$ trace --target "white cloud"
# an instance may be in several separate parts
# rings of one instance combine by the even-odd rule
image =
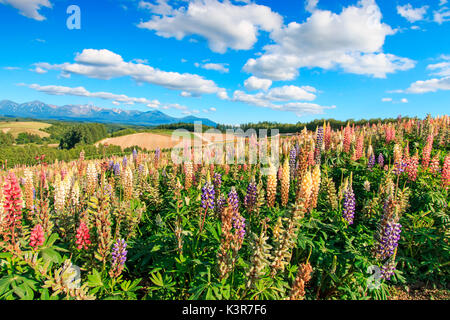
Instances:
[[[78,96],[83,97],[98,98],[106,100],[112,100],[116,105],[121,103],[130,104],[138,103],[139,104],[160,104],[155,100],[151,101],[151,100],[144,98],[129,97],[123,94],[115,94],[107,92],[91,92],[87,90],[83,87],[71,87],[52,85],[42,86],[38,84],[32,84],[26,86],[37,91],[52,95],[67,96]]]
[[[202,109],[202,112],[206,113],[215,112],[216,110],[216,108],[212,107],[211,107],[207,109]]]
[[[315,92],[315,89],[309,86],[300,87],[292,85],[288,85],[280,87],[273,88],[265,92],[259,92],[255,94],[248,94],[242,91],[238,90],[234,91],[233,100],[244,102],[248,102],[251,104],[261,106],[266,106],[273,102],[287,101],[300,100],[311,101],[316,99],[316,95],[311,92]]]
[[[36,72],[41,73],[48,70],[60,70],[64,74],[75,74],[82,75],[87,77],[108,80],[114,78],[124,77],[128,76],[140,83],[148,83],[161,86],[174,90],[179,90],[196,94],[210,94],[214,93],[221,94],[225,89],[217,87],[214,81],[205,79],[201,76],[187,73],[169,72],[163,71],[146,64],[133,62],[126,62],[120,55],[105,49],[100,50],[92,49],[84,49],[82,52],[77,54],[75,58],[75,63],[52,64],[46,63],[35,63]]]
[[[268,79],[261,79],[254,76],[252,76],[248,78],[248,79],[244,81],[244,85],[246,89],[250,91],[259,90],[268,90],[272,84],[272,81]]]
[[[318,3],[318,0],[305,0],[305,10],[309,12],[313,12],[316,8]]]
[[[439,57],[443,61],[433,64],[429,64],[426,69],[429,70],[431,75],[437,76],[441,78],[434,78],[426,80],[419,80],[413,83],[405,90],[395,90],[391,92],[396,93],[402,93],[421,94],[431,92],[435,92],[441,90],[450,90],[450,55],[444,55],[444,54]]]
[[[437,11],[434,11],[433,14],[433,18],[436,23],[441,24],[445,22],[450,21],[450,11],[448,7],[443,7]]]
[[[7,66],[2,69],[13,71],[11,70],[18,70],[22,69],[19,67]]]
[[[440,5],[441,6],[447,4],[448,0],[440,0],[439,6]]]
[[[450,76],[450,61],[445,61],[447,62],[442,62],[435,64],[431,64],[427,66],[427,69],[430,70],[435,71],[431,74],[434,75],[440,76],[442,77],[446,77]]]
[[[192,97],[192,93],[184,91],[183,90],[180,94],[180,96],[185,97]]]
[[[130,97],[123,94],[116,94],[108,92],[91,92],[83,87],[69,87],[53,85],[42,86],[37,84],[25,85],[27,84],[17,84],[21,86],[26,86],[34,90],[51,95],[66,96],[75,96],[93,98],[97,98],[107,100],[112,100],[112,104],[116,106],[123,104],[129,105],[140,104],[146,105],[147,107],[154,108],[159,108],[164,110],[175,109],[192,113],[197,113],[196,110],[190,111],[188,107],[177,103],[162,104],[161,102],[156,99],[152,100],[145,98]]]
[[[413,8],[411,4],[407,4],[402,6],[397,6],[397,13],[406,19],[410,22],[413,23],[417,21],[423,20],[426,13],[429,7],[428,6],[424,6],[417,8]]]
[[[249,59],[244,67],[244,70],[258,77],[274,80],[292,80],[298,76],[300,68],[309,67],[317,67],[325,69],[341,67],[345,72],[368,75],[380,78],[385,78],[386,74],[414,67],[415,62],[409,59],[382,52],[386,36],[391,35],[395,33],[390,26],[381,22],[382,15],[374,0],[360,0],[357,5],[344,8],[339,15],[330,11],[315,9],[305,23],[293,22],[282,28],[272,31],[271,37],[275,44],[265,46],[265,53],[257,59]]]
[[[194,63],[195,66],[198,67],[208,70],[214,70],[223,73],[228,73],[229,71],[228,64],[224,63],[208,63],[202,64],[198,63]]]
[[[47,69],[37,66],[35,66],[35,69],[30,69],[30,70],[39,74],[42,74],[47,73]]]
[[[282,101],[299,100],[313,101],[317,96],[310,92],[314,92],[317,91],[313,88],[308,86],[304,87],[300,87],[292,85],[286,85],[286,86],[274,88],[268,91],[266,95],[267,99],[274,101]]]
[[[412,84],[411,84],[409,88],[403,91],[399,90],[398,92],[403,92],[417,94],[421,94],[431,92],[435,92],[439,90],[450,90],[450,77],[446,77],[438,79],[436,78],[423,81],[417,81]]]
[[[382,98],[382,102],[392,102],[392,98]]]
[[[148,9],[154,13],[154,14],[165,15],[169,14],[173,10],[172,7],[168,4],[166,0],[156,0],[157,4],[153,4],[145,1],[140,1],[138,5],[139,8],[144,9]]]
[[[52,8],[52,5],[49,0],[0,0],[0,4],[10,5],[15,8],[18,9],[20,14],[26,17],[41,21],[47,19],[38,12],[42,7]]]
[[[252,3],[241,5],[236,5],[228,1],[221,2],[217,0],[194,0],[186,3],[187,7],[182,6],[177,9],[172,8],[164,10],[149,5],[145,6],[155,14],[149,21],[139,23],[138,27],[156,31],[156,34],[166,38],[173,37],[180,40],[189,35],[197,35],[207,39],[211,50],[220,53],[225,53],[228,48],[239,50],[250,50],[256,42],[259,30],[270,32],[280,27],[282,23],[282,18],[279,14],[272,11],[269,7]],[[167,3],[167,1],[159,1],[162,2]]]
[[[291,85],[287,85],[282,87],[273,88],[266,92],[259,92],[255,94],[249,94],[243,91],[239,90],[234,91],[231,101],[240,102],[260,107],[269,108],[275,110],[292,112],[299,116],[306,114],[322,114],[325,109],[335,108],[335,106],[328,107],[309,102],[295,101],[296,100],[312,101],[317,97],[311,92],[316,92],[315,88],[308,86],[299,87]],[[281,102],[285,102],[282,104],[278,104]]]

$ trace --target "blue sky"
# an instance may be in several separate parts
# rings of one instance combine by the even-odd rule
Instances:
[[[450,3],[444,0],[415,1],[411,0],[345,0],[341,1],[321,0],[255,0],[197,0],[193,1],[173,0],[70,0],[0,0],[0,38],[2,45],[0,52],[0,99],[9,99],[20,103],[35,100],[57,105],[72,104],[93,104],[100,107],[142,110],[159,110],[173,116],[193,115],[228,124],[263,121],[275,121],[293,123],[319,118],[352,119],[382,117],[440,115],[448,113],[450,93]],[[66,22],[71,15],[66,12],[69,5],[77,5],[80,9],[81,29],[68,29]]]

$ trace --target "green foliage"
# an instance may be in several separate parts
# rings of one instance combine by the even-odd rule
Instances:
[[[16,143],[18,144],[22,144],[33,143],[40,144],[44,141],[43,140],[40,136],[36,134],[32,134],[24,132],[20,132],[22,133],[19,133],[17,138],[16,139]]]
[[[11,146],[15,141],[14,137],[9,133],[4,133],[4,132],[0,130],[0,146],[2,147]]]
[[[59,145],[61,149],[70,149],[74,148],[77,144],[90,144],[100,140],[107,137],[107,133],[106,128],[103,124],[91,123],[87,123],[85,124],[80,124],[70,127],[66,130],[61,138]]]

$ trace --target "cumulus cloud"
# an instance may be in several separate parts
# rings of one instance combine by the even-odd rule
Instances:
[[[34,90],[51,95],[66,96],[75,96],[93,98],[97,98],[107,100],[111,100],[113,105],[118,106],[122,104],[130,105],[141,104],[151,108],[167,110],[170,109],[176,109],[181,111],[192,112],[196,111],[189,111],[189,107],[175,103],[168,103],[164,104],[156,99],[151,100],[146,98],[130,97],[123,94],[116,94],[108,92],[93,92],[89,91],[83,87],[71,87],[51,85],[42,86],[38,84],[33,84],[29,85],[23,84],[17,84],[21,86],[26,86]]]
[[[19,13],[24,16],[35,20],[42,21],[47,19],[38,12],[43,7],[52,8],[52,5],[49,0],[0,0],[0,4],[9,5],[19,10]]]
[[[450,90],[450,55],[441,55],[440,57],[443,61],[433,64],[427,65],[427,70],[429,70],[432,75],[440,77],[441,78],[434,78],[426,80],[419,80],[411,84],[407,89],[403,90],[395,90],[391,92],[398,93],[402,93],[421,94],[431,92],[435,92],[441,90]]]
[[[245,87],[248,91],[261,90],[268,90],[272,84],[272,81],[268,79],[261,79],[254,76],[252,76],[243,82]]]
[[[216,110],[216,108],[212,107],[211,107],[207,109],[203,109],[202,112],[206,113],[215,112]]]
[[[439,24],[441,24],[445,22],[450,21],[450,10],[448,7],[444,6],[438,10],[433,12],[433,20]]]
[[[170,14],[173,9],[172,8],[167,2],[166,0],[157,0],[156,3],[158,4],[149,3],[151,2],[141,1],[139,2],[138,7],[142,9],[148,9],[154,13],[154,14],[165,15]]]
[[[259,30],[270,32],[280,27],[282,23],[282,18],[279,14],[272,11],[269,7],[252,3],[247,3],[243,5],[234,4],[229,1],[207,0],[194,0],[186,3],[187,7],[183,5],[176,9],[168,5],[168,1],[158,1],[158,5],[143,4],[139,6],[149,9],[154,14],[149,21],[139,23],[137,27],[156,31],[157,35],[167,38],[173,37],[180,40],[189,35],[198,35],[208,40],[209,46],[212,51],[220,53],[225,53],[228,48],[239,50],[247,50],[251,49],[257,40]]]
[[[340,14],[325,10],[315,9],[305,23],[292,22],[285,26],[272,32],[270,36],[275,43],[264,47],[265,53],[257,59],[249,59],[243,69],[257,77],[274,80],[292,80],[298,76],[300,68],[309,67],[318,67],[324,69],[341,68],[346,72],[373,76],[379,78],[385,78],[386,74],[414,67],[415,62],[409,59],[382,52],[386,36],[394,34],[394,30],[388,25],[381,22],[382,15],[374,0],[360,0],[357,5],[344,8]]]
[[[305,0],[305,10],[309,12],[313,12],[316,8],[318,3],[318,0]]]
[[[427,66],[427,69],[433,71],[432,75],[446,77],[450,76],[450,61],[444,61],[446,62],[442,62],[435,64],[431,64]]]
[[[224,63],[206,63],[202,64],[198,63],[194,63],[195,66],[198,67],[208,70],[212,70],[217,71],[223,73],[228,73],[229,71],[228,64]]]
[[[441,90],[450,90],[450,77],[445,77],[443,78],[435,78],[423,81],[421,80],[415,82],[411,84],[409,88],[405,90],[400,90],[396,92],[404,92],[408,93],[419,94],[431,92],[435,92]]]
[[[335,106],[328,107],[309,102],[303,102],[315,100],[316,96],[313,92],[317,92],[315,88],[308,86],[301,87],[290,85],[274,88],[273,88],[265,92],[259,92],[254,94],[250,94],[240,90],[234,91],[231,101],[240,102],[260,107],[269,108],[275,110],[292,112],[299,116],[306,114],[323,114],[324,109],[335,108]],[[305,100],[303,101],[294,101],[296,100]]]
[[[410,22],[413,23],[417,21],[423,20],[426,13],[429,7],[428,6],[424,6],[417,8],[413,8],[411,4],[407,4],[402,6],[397,6],[397,13],[406,19]]]
[[[106,100],[112,100],[114,105],[118,105],[122,103],[127,104],[145,104],[160,105],[160,102],[157,100],[151,100],[144,98],[129,97],[123,94],[116,94],[108,92],[91,92],[81,86],[79,87],[70,87],[54,85],[50,85],[42,86],[38,84],[32,84],[30,85],[26,85],[30,88],[37,91],[52,95],[67,96],[76,96],[94,98],[98,98]]]
[[[168,72],[157,69],[149,65],[132,61],[128,62],[124,61],[121,56],[111,51],[104,49],[99,50],[95,49],[84,49],[82,52],[77,54],[75,58],[75,63],[52,64],[46,63],[35,63],[35,71],[41,73],[50,70],[60,70],[63,75],[77,74],[92,78],[109,80],[108,79],[123,77],[130,77],[139,83],[148,83],[161,86],[173,90],[179,90],[196,94],[223,94],[224,89],[217,86],[214,81],[208,80],[201,76],[188,73]]]

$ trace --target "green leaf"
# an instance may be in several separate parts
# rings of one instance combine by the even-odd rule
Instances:
[[[62,262],[62,258],[60,254],[52,248],[46,248],[42,250],[41,249],[40,254],[45,262],[50,261],[58,264]]]
[[[101,274],[95,269],[94,268],[92,275],[88,275],[88,286],[93,287],[99,287],[103,286],[103,283],[101,278]]]

